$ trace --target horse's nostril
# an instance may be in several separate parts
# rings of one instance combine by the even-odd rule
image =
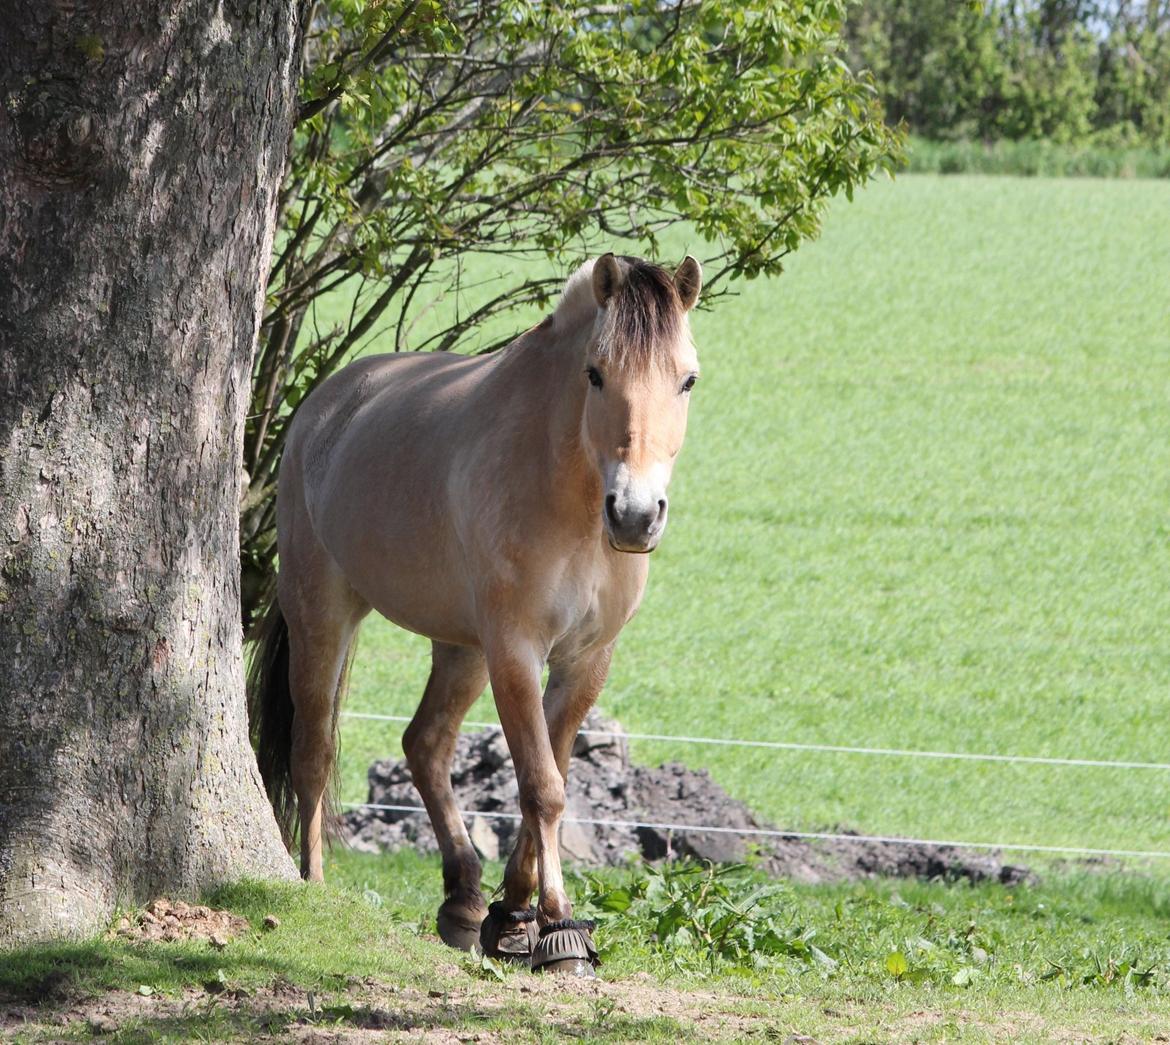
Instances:
[[[667,508],[667,500],[664,498],[660,498],[657,503],[658,505],[658,511],[656,521],[660,520],[665,513]]]
[[[605,505],[606,516],[612,524],[617,525],[618,521],[615,511],[616,497],[613,493],[606,496]]]

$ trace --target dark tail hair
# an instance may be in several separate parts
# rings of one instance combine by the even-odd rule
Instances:
[[[296,798],[291,779],[291,752],[294,709],[289,681],[289,650],[288,627],[275,594],[264,616],[253,632],[254,647],[247,684],[250,733],[263,783],[286,845],[291,845],[296,838],[299,821]],[[337,760],[335,755],[330,782],[322,798],[322,826],[326,841],[332,841],[337,835],[338,822],[336,813],[338,792]],[[356,638],[348,649],[333,703],[332,728],[335,754],[338,749],[338,715],[356,645]]]
[[[262,780],[286,845],[290,845],[296,834],[296,802],[291,780],[291,749],[294,708],[289,684],[289,653],[288,628],[277,599],[274,595],[266,612],[253,632],[254,648],[247,683],[250,733]]]

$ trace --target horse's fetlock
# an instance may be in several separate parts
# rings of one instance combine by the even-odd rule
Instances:
[[[480,885],[482,877],[482,868],[478,857],[472,849],[460,849],[450,857],[444,859],[442,868],[445,896],[464,896],[482,899],[480,892]]]
[[[541,896],[537,906],[538,918],[543,925],[572,918],[572,906],[566,893],[559,890],[549,890],[547,894]]]

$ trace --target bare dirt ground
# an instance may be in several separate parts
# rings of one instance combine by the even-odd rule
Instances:
[[[451,989],[424,991],[355,978],[345,990],[324,996],[278,981],[261,990],[217,993],[188,988],[180,997],[117,991],[89,999],[46,996],[38,1002],[0,1003],[0,1039],[26,1041],[75,1041],[88,1035],[128,1040],[288,1041],[316,1045],[387,1041],[488,1043],[607,1036],[621,1040],[641,1040],[671,1032],[680,1040],[721,1041],[757,1040],[805,1045],[833,1041],[899,1042],[972,1036],[977,1039],[1082,1042],[1097,1040],[1083,1029],[1051,1027],[1037,1014],[1001,1011],[992,1020],[961,1009],[901,1011],[872,1003],[847,1003],[815,1011],[816,1037],[801,1030],[811,1022],[809,1008],[794,1001],[740,997],[714,991],[673,989],[642,973],[617,981],[580,981],[515,975],[502,982],[473,980],[455,965],[448,967]],[[1111,1043],[1166,1042],[1170,1039],[1135,1026],[1133,1034],[1109,1035]]]

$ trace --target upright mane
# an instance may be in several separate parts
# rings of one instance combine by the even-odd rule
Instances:
[[[688,336],[686,313],[671,273],[659,266],[639,258],[622,256],[619,260],[623,279],[604,310],[599,309],[592,287],[594,260],[589,260],[569,277],[554,314],[554,322],[565,334],[595,321],[600,310],[606,315],[598,335],[596,357],[620,368],[640,369],[668,358],[679,339]]]

